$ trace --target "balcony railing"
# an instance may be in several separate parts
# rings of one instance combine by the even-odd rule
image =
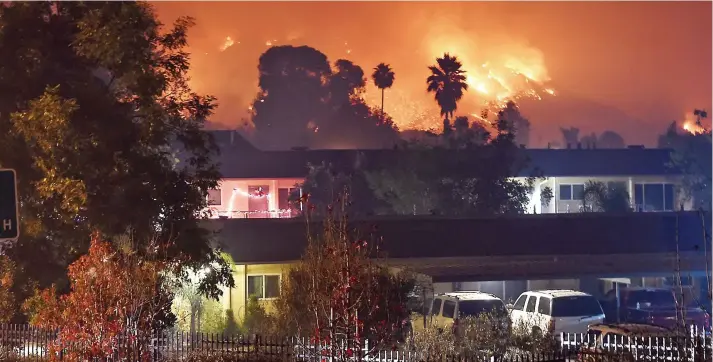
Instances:
[[[217,219],[220,218],[225,219],[248,218],[289,218],[296,217],[298,213],[297,211],[289,210],[266,210],[264,211],[213,211],[211,214],[211,218]]]

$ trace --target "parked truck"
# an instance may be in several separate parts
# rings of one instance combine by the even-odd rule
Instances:
[[[710,332],[710,316],[706,311],[698,307],[682,305],[676,298],[673,289],[664,288],[623,287],[618,290],[619,297],[617,300],[617,293],[616,289],[608,292],[605,298],[601,303],[606,315],[607,323],[636,323],[654,325],[671,329],[685,325],[688,329],[693,325],[699,331]]]

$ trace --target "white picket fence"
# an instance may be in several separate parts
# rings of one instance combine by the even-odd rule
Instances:
[[[632,337],[614,334],[608,334],[603,336],[591,334],[562,333],[559,337],[563,352],[572,351],[587,353],[626,354],[632,356],[635,360],[670,361],[711,361],[713,357],[713,347],[711,338],[702,334],[692,334],[684,336],[646,337]]]

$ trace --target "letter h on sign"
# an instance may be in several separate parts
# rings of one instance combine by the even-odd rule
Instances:
[[[0,169],[0,241],[15,240],[19,235],[18,208],[15,170],[10,169]]]

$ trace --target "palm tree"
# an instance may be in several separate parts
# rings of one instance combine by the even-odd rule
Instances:
[[[382,116],[384,113],[384,92],[386,88],[391,88],[395,79],[395,75],[390,65],[383,63],[379,63],[374,69],[372,76],[374,83],[382,92],[381,106],[381,110]]]
[[[429,66],[431,74],[427,79],[427,91],[435,93],[435,99],[440,107],[442,116],[445,116],[444,123],[444,131],[449,130],[450,126],[449,118],[452,118],[454,112],[457,108],[457,103],[468,89],[465,75],[466,71],[462,69],[462,63],[458,61],[456,56],[451,56],[446,52],[443,57],[436,59],[438,65]]]

